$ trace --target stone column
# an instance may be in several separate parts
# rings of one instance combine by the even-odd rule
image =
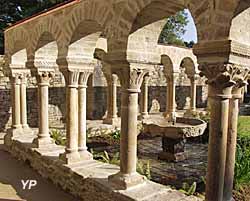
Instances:
[[[197,76],[195,75],[191,75],[189,76],[188,76],[190,80],[191,86],[190,95],[191,99],[190,104],[190,108],[187,109],[184,115],[186,117],[193,117],[196,113],[196,101],[197,85]]]
[[[34,139],[33,143],[37,148],[41,148],[54,145],[54,141],[53,140],[50,136],[49,129],[49,114],[48,110],[49,100],[49,93],[48,91],[49,87],[49,83],[51,79],[53,76],[54,72],[42,71],[38,71],[37,77],[38,89],[38,104],[39,124],[39,129],[37,138]]]
[[[170,121],[174,121],[174,120],[176,116],[176,108],[175,93],[176,87],[177,73],[173,73],[173,75],[168,75],[167,78],[167,83],[168,81],[167,88],[168,96],[167,98],[168,102],[167,106],[168,106],[167,110],[165,114],[165,117]]]
[[[78,151],[78,98],[78,89],[79,71],[68,71],[64,70],[63,73],[65,77],[66,83],[66,104],[67,102],[66,110],[66,114],[67,118],[66,123],[66,137],[67,139],[66,144],[65,153],[60,155],[60,159],[64,161],[67,164],[75,163],[80,161],[80,155]]]
[[[32,134],[33,132],[29,127],[29,126],[27,122],[27,99],[26,92],[27,78],[28,74],[24,73],[21,78],[21,83],[20,88],[21,88],[20,92],[20,96],[21,100],[20,98],[21,108],[20,107],[21,115],[21,122],[23,130],[25,134]]]
[[[121,118],[121,133],[120,156],[120,172],[117,174],[109,176],[109,181],[113,183],[120,189],[127,189],[133,186],[143,183],[145,178],[136,172],[137,154],[137,118],[138,100],[138,96],[139,90],[143,80],[144,74],[145,76],[147,72],[143,70],[129,69],[126,65],[125,67],[117,70],[116,74],[117,72],[121,81],[122,89],[122,95]]]
[[[196,89],[197,85],[196,82],[197,82],[195,77],[193,77],[190,79],[191,83],[191,110],[192,112],[196,112],[196,97],[197,87]]]
[[[21,84],[20,75],[17,75],[13,76],[11,80],[12,80],[12,128],[14,129],[18,129],[22,128],[21,121],[21,112],[20,95],[20,86]]]
[[[117,113],[117,87],[118,79],[117,75],[113,74],[112,75],[111,77],[112,81],[110,82],[108,82],[109,93],[109,101],[110,101],[108,105],[107,117],[106,118],[103,122],[107,124],[116,125],[119,123]]]
[[[145,76],[142,86],[142,104],[141,119],[145,119],[149,117],[148,110],[148,86],[150,77],[149,76]]]
[[[92,154],[87,151],[87,147],[86,143],[87,139],[87,132],[86,134],[87,128],[86,115],[87,107],[86,109],[87,95],[86,91],[87,87],[87,81],[89,77],[89,75],[93,72],[87,71],[80,73],[78,89],[78,103],[79,107],[78,116],[79,120],[78,127],[78,151],[82,160],[88,160],[93,159],[93,158]]]
[[[205,75],[208,79],[208,83],[209,87],[208,92],[209,100],[211,108],[210,120],[209,137],[208,160],[207,174],[206,181],[206,201],[219,201],[223,200],[223,191],[225,171],[226,155],[227,137],[228,129],[229,107],[229,100],[232,96],[231,94],[232,88],[235,82],[232,79],[233,74],[234,76],[233,67],[229,64],[225,64],[218,63],[214,64],[206,64],[200,65],[201,74]]]
[[[223,189],[224,194],[223,201],[232,201],[233,199],[232,194],[234,178],[235,155],[236,154],[237,134],[237,127],[239,111],[239,103],[242,97],[241,91],[242,87],[248,83],[242,80],[238,80],[237,85],[233,88],[232,93],[232,99],[230,99],[229,106],[228,130],[227,141],[227,148],[226,161],[225,170],[224,191]]]
[[[87,111],[87,118],[91,120],[95,119],[94,118],[94,94],[93,79],[93,74],[89,77],[87,87],[88,85],[87,92],[87,106],[88,104]]]

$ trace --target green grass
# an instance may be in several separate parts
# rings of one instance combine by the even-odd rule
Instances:
[[[250,117],[248,116],[241,116],[239,117],[238,126],[237,146],[236,155],[235,174],[235,188],[237,189],[241,188],[242,185],[249,185],[250,183]]]

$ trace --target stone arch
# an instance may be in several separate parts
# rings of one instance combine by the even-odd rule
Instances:
[[[195,61],[191,58],[190,57],[186,57],[182,59],[180,64],[180,68],[181,67],[185,68],[185,72],[188,76],[192,76],[196,74],[197,72],[197,65],[195,65]]]
[[[56,62],[58,55],[58,43],[50,32],[44,31],[40,36],[35,49],[36,49],[34,57],[34,65],[37,67],[36,65],[40,66],[41,65],[46,65],[46,67],[51,66],[51,67],[55,67],[56,66]]]
[[[65,37],[68,44],[71,42],[73,36],[76,32],[77,29],[79,29],[79,26],[84,25],[83,22],[92,21],[99,25],[103,33],[105,28],[109,22],[113,20],[114,14],[112,8],[109,3],[105,1],[105,2],[100,3],[100,1],[96,0],[91,0],[93,1],[87,0],[89,1],[83,1],[82,4],[77,7],[71,11],[70,16],[68,21],[66,21],[65,32]],[[82,29],[88,29],[92,27],[88,27],[85,23],[85,27],[82,27]]]
[[[168,55],[164,54],[162,55],[161,56],[161,64],[165,65],[164,66],[164,73],[168,75],[169,75],[176,71],[176,69],[174,69],[174,65],[172,60]]]
[[[16,29],[18,30],[12,31],[7,31],[5,34],[5,54],[6,62],[7,66],[11,64],[16,65],[20,68],[21,67],[23,67],[24,69],[28,56],[28,54],[27,54],[29,47],[27,46],[28,34],[25,29],[21,28]]]

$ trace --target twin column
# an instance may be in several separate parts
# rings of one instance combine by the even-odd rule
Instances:
[[[207,64],[200,66],[200,69],[204,75],[208,78],[209,90],[208,89],[211,115],[210,116],[211,118],[209,132],[209,138],[208,161],[206,185],[206,201],[232,201],[232,193],[234,173],[235,158],[237,130],[238,112],[239,108],[238,104],[241,97],[240,91],[248,72],[238,67],[231,64]]]
[[[67,86],[66,92],[67,110],[66,114],[67,116],[67,123],[66,132],[67,142],[64,154],[60,155],[60,158],[68,164],[69,164],[83,160],[87,160],[92,159],[92,155],[87,151],[86,140],[86,96],[87,82],[88,78],[92,71],[81,72],[77,71],[64,71],[63,74],[64,74]]]
[[[9,137],[17,136],[21,134],[32,134],[32,130],[29,127],[27,121],[27,110],[26,95],[26,91],[27,77],[30,73],[29,70],[25,69],[24,70],[20,69],[16,71],[12,70],[11,80],[12,86],[11,95],[12,93],[12,128],[7,132],[10,132],[11,136]]]

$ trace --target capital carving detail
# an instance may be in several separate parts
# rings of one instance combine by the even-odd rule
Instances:
[[[144,75],[145,77],[148,73],[149,75],[149,70],[147,69],[128,68],[127,68],[123,69],[121,69],[114,72],[115,73],[117,74],[120,80],[121,84],[121,86],[125,89],[129,89],[134,90],[139,92],[143,81]]]
[[[38,71],[37,76],[38,84],[44,84],[48,85],[50,81],[53,77],[54,76],[54,72],[50,71]]]
[[[79,86],[86,87],[87,87],[87,84],[89,76],[94,72],[92,71],[83,71],[85,72],[80,72],[79,79]]]
[[[206,76],[208,84],[216,86],[216,87],[225,88],[229,87],[234,86],[242,87],[246,81],[249,75],[249,69],[244,67],[232,64],[217,63],[213,64],[203,64],[199,66],[199,70],[201,70],[200,76]]]

